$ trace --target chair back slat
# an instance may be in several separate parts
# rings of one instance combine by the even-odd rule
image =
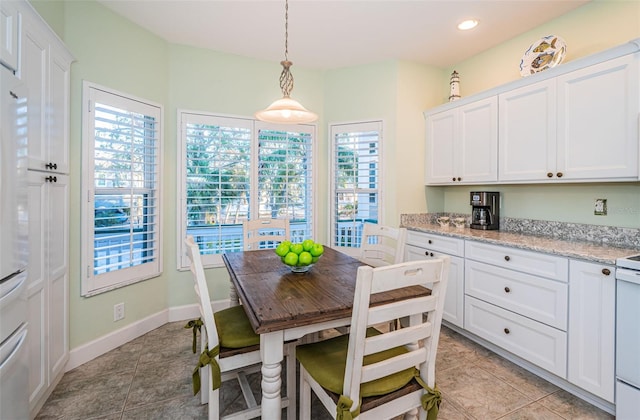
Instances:
[[[199,248],[190,234],[185,240],[187,250],[187,254],[191,262],[190,269],[194,278],[194,289],[198,297],[198,304],[200,311],[200,316],[205,327],[208,344],[210,350],[219,344],[219,338],[214,319],[213,310],[211,305],[210,296],[207,284]]]
[[[290,238],[290,225],[288,219],[255,219],[243,222],[243,248],[245,251],[269,248],[273,248],[279,243]]]
[[[372,285],[372,293],[380,293],[405,287],[409,287],[419,285],[425,285],[424,278],[427,277],[431,279],[431,283],[435,283],[441,281],[440,269],[437,265],[417,266],[413,266],[407,263],[404,264],[399,266],[395,263],[393,267],[380,267],[380,269],[376,274],[376,280]],[[397,272],[403,268],[405,268],[401,274]]]
[[[393,347],[410,344],[431,336],[433,329],[432,324],[427,322],[419,325],[407,327],[376,336],[370,337],[365,340],[364,355],[374,354]]]
[[[445,256],[436,259],[413,261],[374,268],[366,266],[359,267],[357,277],[354,299],[343,389],[343,394],[354,401],[360,401],[360,384],[412,367],[417,367],[423,380],[428,386],[433,387],[435,380],[435,358],[440,330],[450,263],[450,257]],[[371,294],[383,291],[389,291],[418,285],[431,288],[431,296],[419,296],[385,305],[370,306]],[[409,317],[409,327],[373,336],[366,337],[367,328],[379,323],[407,316]],[[376,363],[363,366],[364,356],[403,345],[409,351]]]
[[[426,357],[426,351],[424,348],[420,348],[413,351],[389,359],[363,366],[361,373],[361,383],[364,383],[385,377],[397,372],[414,367],[421,364]]]
[[[414,314],[421,310],[426,313],[435,309],[437,302],[437,297],[433,296],[423,296],[410,301],[400,301],[378,306],[372,309],[369,314],[369,320],[370,324],[379,324]]]
[[[359,259],[363,262],[371,266],[376,267],[399,263],[404,260],[404,254],[407,232],[406,228],[395,228],[378,224],[364,223],[362,233],[360,255]]]

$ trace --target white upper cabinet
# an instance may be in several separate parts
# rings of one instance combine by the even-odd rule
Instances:
[[[12,2],[2,1],[0,4],[0,63],[5,66],[14,71],[18,69],[19,57],[19,26],[20,16],[18,10]]]
[[[556,156],[556,81],[552,79],[519,88],[509,92],[499,95],[499,181],[517,181],[540,180],[546,178],[556,178]]]
[[[537,183],[638,181],[640,177],[640,39],[590,56],[585,57],[490,90],[425,112],[426,124],[427,155],[425,172],[427,185],[477,184],[488,183]]]
[[[426,184],[464,184],[486,182],[492,182],[497,180],[497,157],[498,137],[497,124],[498,120],[497,107],[497,98],[493,96],[452,109],[427,116],[427,131]]]
[[[557,161],[558,171],[564,173],[564,179],[638,179],[638,121],[640,109],[640,73],[639,68],[640,54],[631,54],[563,75],[557,78],[558,109],[557,146]]]
[[[500,94],[499,105],[499,180],[504,182],[533,181],[567,181],[638,180],[638,135],[639,89],[638,54],[631,54],[560,75],[560,76]]]

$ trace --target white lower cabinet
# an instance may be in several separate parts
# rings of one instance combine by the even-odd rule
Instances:
[[[27,288],[29,332],[28,346],[30,365],[29,377],[30,409],[33,418],[42,406],[64,372],[64,367],[69,357],[69,320],[68,313],[69,301],[68,278],[68,224],[69,176],[62,174],[53,175],[37,171],[29,171],[29,203],[30,213],[29,236],[29,277]]]
[[[565,377],[567,362],[567,336],[565,332],[541,323],[470,296],[465,297],[465,329],[490,342],[558,376]]]
[[[494,344],[562,378],[566,378],[567,358],[567,330],[568,260],[563,257],[509,247],[470,241],[465,241],[465,329]]]
[[[464,252],[464,240],[461,239],[415,232],[408,232],[407,239],[407,245],[405,249],[405,261],[411,261],[434,258],[444,255],[451,256],[450,264],[449,279],[446,293],[443,317],[445,321],[462,328],[464,324],[464,258],[462,257]]]
[[[446,292],[443,317],[444,320],[456,326],[463,327],[464,299],[464,259],[460,257],[450,256],[450,262],[449,279]],[[429,251],[423,248],[407,245],[405,250],[406,254],[406,261],[415,261],[425,259],[437,258],[446,254]]]
[[[570,264],[569,295],[569,352],[568,381],[610,402],[614,402],[615,374],[615,267],[601,264],[572,260]]]
[[[445,320],[478,338],[501,348],[523,360],[547,371],[566,382],[567,387],[574,386],[604,402],[614,403],[615,387],[615,313],[616,295],[615,266],[573,259],[557,255],[449,236],[411,231],[407,235],[406,260],[413,260],[448,255],[452,256],[449,286],[445,306]]]
[[[567,305],[568,287],[566,283],[545,279],[527,274],[485,264],[474,261],[467,261],[465,267],[465,290],[466,294],[491,303],[561,330],[566,331],[567,325]]]

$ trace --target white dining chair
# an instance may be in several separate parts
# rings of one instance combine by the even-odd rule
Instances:
[[[371,266],[376,267],[392,264],[396,264],[404,261],[404,255],[407,233],[407,228],[395,228],[383,225],[368,223],[364,223],[362,233],[360,254],[359,259],[363,262]]]
[[[300,419],[311,419],[311,390],[326,408],[338,418],[387,419],[406,413],[404,419],[416,418],[420,407],[420,418],[436,416],[441,397],[435,383],[435,364],[449,270],[450,256],[436,259],[409,262],[374,268],[367,266],[359,267],[349,334],[333,338],[321,342],[297,346],[297,358],[300,364]],[[431,294],[374,306],[371,305],[371,294],[417,285],[431,288]],[[407,316],[410,321],[407,327],[386,332],[379,331],[371,326]]]
[[[201,330],[201,354],[194,375],[194,393],[202,390],[201,399],[202,404],[208,403],[208,419],[220,419],[219,388],[222,382],[233,379],[237,379],[248,408],[223,417],[225,419],[249,419],[261,416],[261,409],[256,401],[246,376],[247,374],[261,371],[260,338],[254,331],[242,306],[233,306],[214,313],[212,307],[199,249],[192,236],[188,236],[185,240],[188,256],[191,262],[190,269],[195,282],[194,289],[199,299],[200,319],[192,321],[186,327],[194,328],[194,353],[195,351],[196,328]],[[296,415],[296,372],[295,347],[291,343],[286,345],[286,396],[283,400],[283,407],[287,407],[287,417],[293,419]]]
[[[256,219],[243,221],[243,249],[246,251],[267,248],[274,248],[279,243],[285,240],[290,240],[290,225],[288,219]]]

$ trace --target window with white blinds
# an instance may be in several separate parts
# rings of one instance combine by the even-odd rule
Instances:
[[[332,170],[331,195],[332,212],[331,217],[331,245],[335,247],[360,248],[363,227],[364,222],[378,223],[380,217],[381,201],[380,185],[381,181],[381,155],[382,121],[372,122],[330,125]]]
[[[192,235],[198,244],[206,265],[220,265],[222,253],[242,251],[242,221],[258,218],[289,218],[292,240],[301,240],[313,236],[313,145],[314,127],[305,125],[285,127],[269,125],[249,119],[211,115],[184,111],[179,113],[181,162],[181,174],[179,200],[180,215],[179,268],[187,268],[188,264],[182,239],[187,235]]]
[[[137,99],[85,82],[84,88],[83,135],[83,199],[82,212],[84,227],[82,234],[83,268],[82,295],[87,296],[159,275],[161,271],[160,240],[160,174],[161,124],[162,110],[161,106]]]

